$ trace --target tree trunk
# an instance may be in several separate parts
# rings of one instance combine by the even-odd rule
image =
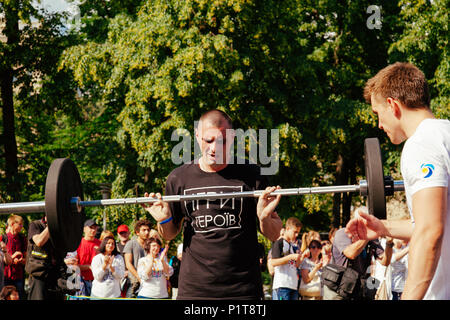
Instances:
[[[342,218],[343,222],[343,225],[346,225],[350,219],[351,215],[351,210],[352,198],[353,194],[351,193],[345,193],[344,195],[343,210]],[[354,161],[346,161],[347,167],[347,183],[351,185],[357,184],[356,183],[356,176],[355,165],[356,165]]]
[[[17,15],[17,11],[12,10],[7,6],[5,6],[5,27],[2,33],[7,37],[6,48],[4,55],[4,61],[3,68],[0,68],[0,91],[3,127],[3,139],[4,146],[6,190],[8,194],[12,197],[14,201],[18,201],[20,197],[20,182],[18,176],[18,165],[17,146],[15,134],[15,123],[13,93],[13,81],[15,61],[14,52],[13,48],[17,47],[19,43],[19,20]]]
[[[341,193],[335,193],[333,197],[333,219],[332,223],[335,228],[341,227],[343,222],[342,219],[342,210],[341,210],[343,198]],[[343,156],[340,153],[336,162],[336,185],[343,185],[347,184],[347,180],[348,176],[346,168],[346,164]]]

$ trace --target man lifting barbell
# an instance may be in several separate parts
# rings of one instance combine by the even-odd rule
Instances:
[[[409,264],[408,276],[401,299],[450,299],[450,286],[448,280],[450,276],[450,209],[449,205],[450,195],[449,191],[450,171],[450,120],[436,119],[431,110],[427,81],[423,73],[414,65],[407,63],[395,63],[383,69],[367,82],[364,92],[365,99],[372,104],[372,110],[378,116],[379,128],[385,131],[392,143],[399,144],[406,140],[401,157],[401,170],[405,183],[406,198],[413,222],[381,220],[374,216],[362,213],[347,224],[346,231],[350,237],[354,236],[360,239],[373,239],[387,236],[400,239],[410,239]]]
[[[145,206],[158,223],[158,230],[167,241],[173,239],[180,231],[184,219],[183,260],[181,265],[177,299],[263,299],[261,273],[257,253],[257,219],[262,234],[273,241],[278,238],[282,223],[275,209],[280,200],[281,195],[272,196],[268,195],[280,187],[267,187],[266,177],[260,174],[260,168],[255,165],[230,163],[230,148],[233,137],[231,120],[223,111],[211,110],[201,117],[195,134],[202,152],[200,159],[177,168],[168,176],[166,186],[166,195],[186,195],[243,191],[266,189],[258,198],[209,199],[178,202],[163,202],[160,193],[156,196],[162,200]],[[154,197],[153,193],[145,196]]]

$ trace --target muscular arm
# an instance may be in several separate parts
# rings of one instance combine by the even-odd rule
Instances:
[[[343,253],[347,258],[352,260],[356,259],[363,250],[367,244],[368,242],[368,240],[358,240],[348,246],[343,250]]]
[[[269,240],[274,241],[280,236],[280,231],[282,227],[282,222],[277,213],[273,212],[268,217],[260,219],[260,229],[262,234],[269,239]]]
[[[394,238],[404,240],[410,240],[413,232],[413,227],[412,223],[408,220],[381,220],[384,225],[386,229],[386,232],[384,236],[388,236]]]
[[[180,233],[182,227],[183,219],[177,226],[172,220],[168,222],[163,224],[162,225],[158,223],[157,226],[158,231],[161,235],[166,241],[169,241],[173,239]],[[169,215],[172,216],[172,213]],[[170,208],[169,211],[170,212]]]
[[[40,234],[37,234],[32,237],[33,243],[40,247],[42,247],[49,239],[49,230],[47,226]]]
[[[276,241],[280,235],[280,231],[282,227],[282,222],[275,209],[281,199],[281,195],[274,196],[270,196],[270,193],[282,187],[278,186],[276,187],[267,187],[260,196],[258,200],[256,213],[260,223],[260,227],[261,233],[271,241]]]
[[[403,294],[401,298],[407,300],[416,299],[422,299],[425,295],[433,278],[440,256],[445,223],[445,217],[447,210],[447,187],[435,187],[421,190],[415,193],[412,198],[412,205],[415,224],[410,243],[408,267],[408,275]]]

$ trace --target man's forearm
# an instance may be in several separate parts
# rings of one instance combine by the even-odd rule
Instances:
[[[413,224],[408,220],[382,220],[382,222],[385,226],[388,234],[382,235],[383,237],[388,236],[392,238],[404,240],[410,240],[413,232]]]
[[[271,263],[272,267],[279,266],[286,264],[291,260],[292,260],[289,255],[287,256],[286,256],[278,258],[274,258],[270,259]]]
[[[173,240],[178,234],[181,230],[182,223],[183,221],[180,222],[178,226],[172,220],[168,222],[163,224],[157,224],[157,228],[163,239],[167,241]]]
[[[413,215],[415,219],[414,231],[411,238],[408,265],[408,277],[406,282],[402,299],[422,299],[425,295],[434,276],[441,253],[442,240],[444,235],[445,225],[447,210],[447,188],[439,187],[421,189],[413,195],[412,200]]]
[[[282,227],[282,222],[281,220],[276,213],[268,217],[260,220],[260,227],[261,233],[271,241],[273,242],[277,240],[280,236],[280,232]]]
[[[37,234],[32,237],[33,242],[39,247],[41,247],[48,241],[49,237],[49,230],[47,226],[40,234]]]
[[[354,260],[363,250],[367,244],[368,242],[368,240],[358,240],[348,246],[344,249],[343,254],[348,258],[352,260]]]
[[[411,240],[409,252],[408,271],[408,276],[405,284],[404,291],[401,298],[405,300],[419,299],[423,299],[427,291],[432,280],[439,260],[442,243],[442,237],[439,236],[439,231],[429,230],[416,230]]]
[[[139,279],[139,275],[138,275],[137,271],[132,264],[126,264],[126,267],[129,272],[137,279]]]

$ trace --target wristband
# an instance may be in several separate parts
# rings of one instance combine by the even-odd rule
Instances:
[[[172,216],[158,223],[161,225],[166,223],[172,220],[173,218],[173,216]]]

